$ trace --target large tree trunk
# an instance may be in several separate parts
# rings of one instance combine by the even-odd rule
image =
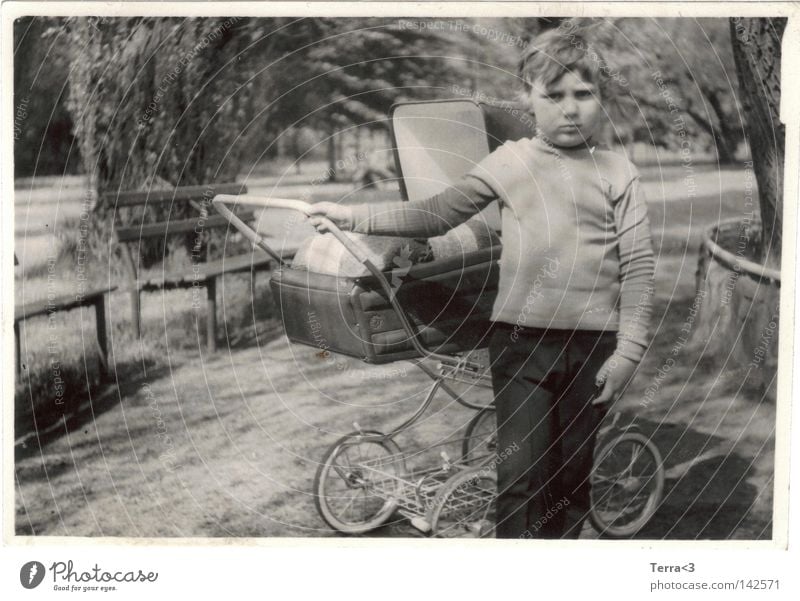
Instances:
[[[729,379],[742,391],[754,384],[761,397],[774,398],[777,366],[780,278],[779,268],[781,247],[784,128],[779,120],[781,39],[786,23],[785,19],[754,18],[750,19],[731,19],[731,34],[746,122],[746,133],[752,156],[752,167],[758,187],[758,200],[762,225],[753,228],[756,215],[752,186],[745,188],[744,211],[741,219],[720,225],[704,243],[698,267],[697,298],[702,300],[693,339],[703,347],[705,356],[724,361],[724,368],[733,369]]]
[[[716,130],[713,134],[716,152],[717,152],[717,159],[720,165],[730,165],[736,163],[735,150],[735,146],[731,144],[730,139],[720,130]]]
[[[746,121],[746,132],[752,155],[756,180],[758,185],[762,227],[762,263],[778,268],[780,262],[781,246],[783,173],[785,129],[779,118],[779,109],[781,85],[781,42],[787,20],[783,18],[733,18],[730,22],[732,43]]]
[[[335,181],[336,171],[337,152],[336,133],[332,126],[329,130],[329,135],[327,143],[328,171],[330,181]]]
[[[736,149],[741,138],[738,129],[732,125],[730,118],[726,113],[719,95],[716,91],[704,93],[717,118],[718,126],[718,133],[715,137],[718,147],[722,149],[720,153],[720,162],[728,164],[736,163],[735,155]]]

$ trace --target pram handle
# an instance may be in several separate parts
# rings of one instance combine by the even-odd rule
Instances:
[[[320,217],[321,222],[325,227],[376,279],[388,297],[390,303],[397,314],[415,350],[423,356],[439,361],[448,366],[477,370],[481,368],[480,364],[470,362],[458,357],[436,353],[429,350],[419,341],[416,330],[398,301],[395,293],[386,277],[369,258],[368,254],[358,243],[347,237],[337,225],[327,218]],[[230,223],[254,244],[263,250],[282,265],[287,265],[280,254],[276,253],[256,231],[239,218],[227,207],[226,203],[266,209],[270,208],[295,210],[309,216],[312,205],[306,201],[249,195],[223,195],[216,195],[212,201],[216,210],[228,219]]]
[[[264,250],[283,265],[286,265],[281,256],[273,250],[257,232],[239,218],[227,207],[224,203],[234,203],[246,206],[265,209],[284,209],[295,210],[309,217],[312,204],[301,200],[288,199],[250,195],[216,195],[212,201],[215,208],[252,242]],[[323,222],[328,229],[360,263],[365,264],[369,256],[359,246],[346,236],[334,223],[327,219],[321,218]]]
[[[231,195],[221,194],[215,196],[212,200],[213,207],[222,215],[255,246],[259,247],[282,266],[287,265],[281,255],[275,251],[266,243],[265,239],[227,207],[226,204],[238,204],[260,208],[289,208],[306,213],[309,204],[302,201],[283,199],[274,199],[251,195]]]

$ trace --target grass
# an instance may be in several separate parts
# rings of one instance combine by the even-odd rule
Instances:
[[[15,390],[15,429],[17,437],[49,427],[78,410],[88,398],[108,385],[109,381],[101,381],[96,341],[95,316],[91,307],[30,319],[22,324],[20,334],[22,368]],[[170,362],[180,364],[206,348],[206,305],[203,301],[196,310],[192,308],[194,289],[174,290],[142,293],[142,334],[139,339],[133,335],[129,295],[124,292],[111,293],[107,300],[107,322],[112,382],[123,382],[149,370],[163,368]],[[228,275],[218,282],[218,335],[223,346],[237,349],[275,326],[275,309],[267,283],[267,274],[261,272],[253,283],[248,275]]]
[[[206,320],[206,302],[193,303],[193,295],[199,293],[205,301],[205,290],[182,290],[142,293],[142,337],[137,339],[133,335],[129,294],[119,290],[107,297],[107,321],[111,378],[101,383],[93,309],[79,309],[31,319],[22,323],[20,333],[22,369],[17,380],[15,395],[15,429],[17,437],[46,429],[78,412],[88,398],[99,393],[112,382],[126,381],[148,370],[164,367],[168,361],[185,361],[183,355],[205,345]],[[75,294],[80,284],[86,288],[107,287],[110,281],[123,289],[130,276],[122,264],[119,249],[108,243],[111,235],[107,227],[80,229],[81,186],[68,177],[64,187],[50,177],[45,188],[40,181],[19,183],[18,204],[24,205],[17,213],[17,252],[23,260],[15,278],[17,302],[40,300],[48,297]],[[218,292],[220,335],[235,346],[255,337],[274,323],[275,310],[266,283],[267,275],[262,273],[253,283],[248,275],[230,275],[218,280]],[[177,241],[163,260],[149,270],[153,273],[183,268],[190,264],[190,257]],[[225,253],[229,255],[242,250],[244,245],[228,238]],[[213,239],[214,249],[222,244],[218,235]]]

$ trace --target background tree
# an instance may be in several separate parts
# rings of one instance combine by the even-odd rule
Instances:
[[[31,96],[31,111],[42,105],[53,116],[49,130],[39,137],[31,126],[18,141],[17,167],[27,169],[38,159],[39,170],[60,171],[66,166],[65,151],[73,141],[66,128],[73,121],[84,153],[88,171],[100,182],[125,179],[109,166],[126,163],[109,157],[132,157],[125,170],[130,183],[142,187],[155,176],[171,183],[209,180],[205,165],[228,180],[236,162],[260,159],[274,152],[273,144],[292,123],[313,128],[328,136],[355,126],[382,129],[387,108],[396,100],[454,96],[451,84],[498,99],[513,100],[519,87],[516,78],[517,59],[526,42],[543,28],[559,26],[563,18],[393,19],[368,18],[238,19],[228,27],[223,19],[80,19],[58,20],[44,46],[37,34],[48,21],[41,18],[24,18],[15,23],[16,51],[15,88],[22,91],[36,76],[38,93]],[[735,70],[727,26],[722,19],[609,19],[571,19],[576,24],[588,27],[607,53],[609,60],[630,82],[623,94],[632,110],[613,122],[621,142],[634,140],[674,148],[680,143],[661,95],[650,74],[660,70],[672,97],[679,101],[689,135],[696,144],[716,150],[721,162],[731,161],[743,138],[740,115],[732,85]],[[70,71],[72,115],[64,109],[63,83]],[[205,132],[206,141],[182,136],[182,132]],[[221,128],[202,120],[210,113]],[[147,156],[148,166],[139,170],[140,156]],[[230,158],[218,165],[218,151]],[[169,149],[162,143],[172,131]],[[175,165],[185,163],[185,168],[174,174]],[[156,95],[158,107],[147,110]],[[235,147],[219,143],[226,140],[235,141]],[[28,123],[48,123],[37,117]],[[143,115],[148,121],[134,128]]]
[[[717,246],[713,253],[701,252],[698,270],[698,288],[704,295],[694,339],[703,342],[708,352],[729,358],[744,371],[744,381],[755,383],[765,397],[775,399],[778,350],[777,324],[779,319],[781,229],[783,204],[782,199],[784,144],[784,127],[779,118],[781,59],[781,42],[786,23],[786,18],[731,19],[731,35],[745,121],[745,129],[752,154],[753,170],[757,179],[761,222],[758,228],[751,215],[745,215],[736,227],[718,230],[713,241]]]
[[[100,19],[73,18],[67,21],[62,32],[72,51],[69,106],[85,169],[92,180],[92,187],[101,191],[109,189],[142,189],[162,181],[174,186],[233,180],[238,172],[235,140],[241,127],[248,98],[247,89],[241,89],[242,73],[230,66],[247,42],[239,33],[241,19]]]
[[[292,40],[300,40],[269,77],[265,77],[257,84],[272,100],[260,115],[269,143],[279,138],[288,126],[307,126],[324,133],[330,169],[335,169],[336,155],[335,135],[337,131],[359,127],[370,129],[385,129],[388,111],[393,103],[418,98],[433,98],[453,95],[452,83],[464,85],[470,76],[470,64],[466,57],[466,49],[475,45],[475,36],[456,26],[454,20],[425,21],[433,27],[420,28],[417,21],[379,18],[331,19],[309,19],[293,25]],[[281,81],[278,86],[272,85],[276,77]]]
[[[787,20],[783,18],[735,18],[730,21],[731,35],[737,72],[746,119],[746,130],[753,157],[754,171],[758,185],[762,230],[762,259],[765,264],[778,268],[780,264],[783,205],[783,168],[784,162],[785,128],[779,117],[781,82],[781,43]]]
[[[332,133],[353,124],[382,126],[390,105],[399,99],[442,95],[450,82],[465,80],[465,61],[460,60],[460,50],[474,40],[467,35],[454,36],[449,30],[423,29],[392,19],[363,18],[263,19],[69,19],[65,28],[72,54],[73,71],[69,106],[80,142],[86,171],[96,177],[96,187],[142,188],[159,179],[177,185],[234,179],[243,155],[254,156],[253,144],[261,149],[275,142],[289,127],[311,127]]]
[[[614,17],[606,19],[588,18],[568,20],[603,50],[611,74],[626,110],[623,117],[614,119],[615,134],[622,142],[635,141],[677,150],[682,140],[675,125],[676,116],[683,119],[682,128],[696,147],[707,148],[715,153],[719,162],[725,164],[733,162],[743,135],[732,75],[735,69],[727,24],[721,19],[660,18],[652,19]],[[670,103],[678,107],[679,115],[672,114]],[[663,83],[657,83],[654,73]]]
[[[42,17],[21,17],[14,21],[14,161],[15,177],[56,174],[73,172],[78,168],[79,157],[72,132],[72,122],[64,102],[67,95],[67,81],[69,70],[68,57],[55,42],[42,36],[56,20]]]
[[[238,175],[240,146],[234,144],[246,115],[249,91],[241,83],[243,72],[230,67],[249,41],[239,33],[243,19],[179,18],[68,18],[50,34],[70,52],[70,88],[67,102],[90,190],[98,194],[92,239],[97,256],[105,256],[106,249],[112,249],[111,220],[129,224],[141,223],[141,214],[132,210],[118,215],[113,195],[105,196],[101,193],[233,181]],[[150,239],[142,243],[141,254],[143,267],[161,261],[179,246],[192,249],[192,234],[187,234],[183,240]],[[193,209],[188,206],[148,207],[143,210],[149,218],[157,220],[187,218]],[[199,256],[205,257],[206,238]]]
[[[720,19],[672,19],[646,20],[644,32],[631,27],[630,19],[622,25],[629,35],[638,35],[639,45],[645,52],[649,60],[663,75],[663,80],[683,112],[714,151],[720,164],[734,163],[737,148],[743,139],[743,135],[732,75],[735,71],[729,35],[724,21]],[[639,79],[642,86],[633,90],[635,99],[648,109],[649,120],[657,119],[656,115],[665,115],[663,97],[656,96],[660,91],[654,87],[651,73],[639,72],[646,77],[650,77],[649,85]],[[642,39],[642,33],[648,33],[649,43]]]

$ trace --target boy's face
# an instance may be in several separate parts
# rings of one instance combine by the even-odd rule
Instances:
[[[554,144],[566,147],[576,146],[590,140],[600,124],[602,109],[597,86],[584,80],[579,74],[568,72],[547,86],[539,78],[533,82],[528,98],[529,105],[536,118],[536,124],[540,132]]]

